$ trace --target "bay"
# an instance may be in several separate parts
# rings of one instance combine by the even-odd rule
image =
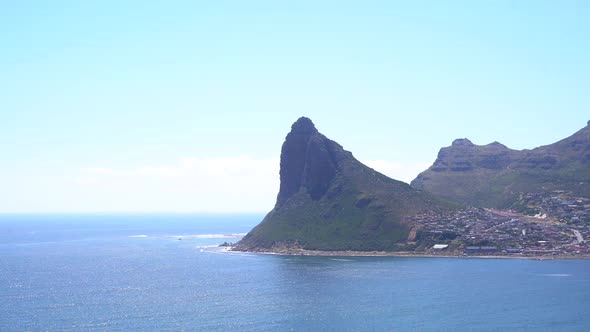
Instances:
[[[236,241],[260,221],[262,215],[124,214],[0,215],[0,331],[127,331],[131,330],[298,331],[323,330],[348,331],[475,331],[530,330],[588,331],[590,298],[590,260],[549,260],[385,257],[331,257],[287,256],[228,252],[216,245],[226,241]]]

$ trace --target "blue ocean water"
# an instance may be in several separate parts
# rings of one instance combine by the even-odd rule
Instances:
[[[245,233],[261,219],[261,215],[5,215],[0,216],[0,331],[127,331],[131,330],[310,331],[325,330],[348,331],[404,331],[408,330],[459,331],[533,330],[590,331],[590,260],[545,260],[369,257],[304,257],[226,252],[215,245],[227,241],[237,241],[236,234]]]

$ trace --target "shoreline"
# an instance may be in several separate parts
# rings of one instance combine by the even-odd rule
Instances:
[[[475,258],[484,259],[519,259],[542,260],[562,260],[571,259],[575,260],[582,259],[590,259],[590,255],[557,255],[537,256],[533,255],[529,256],[525,255],[475,255],[453,254],[442,254],[424,253],[402,252],[368,251],[330,251],[316,250],[294,249],[268,250],[236,250],[229,248],[229,252],[242,252],[258,254],[289,256],[306,256],[329,257],[400,257],[423,258],[463,258],[471,259]]]

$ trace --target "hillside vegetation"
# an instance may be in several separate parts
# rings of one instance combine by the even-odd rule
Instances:
[[[512,150],[497,142],[482,146],[476,145],[465,139],[455,140],[452,145],[441,149],[434,164],[410,183],[414,188],[430,192],[438,196],[469,205],[480,207],[510,208],[525,193],[561,190],[569,192],[575,196],[590,197],[590,121],[588,125],[571,136],[553,144],[539,147],[532,150]]]
[[[440,200],[428,193],[413,188],[405,183],[391,179],[362,164],[335,142],[320,134],[309,118],[300,118],[293,126],[282,147],[280,175],[281,183],[275,207],[267,215],[262,222],[251,231],[236,245],[235,250],[267,250],[283,247],[313,250],[331,250],[394,251],[408,239],[410,228],[406,222],[408,217],[427,211],[440,211],[454,209],[456,205]]]

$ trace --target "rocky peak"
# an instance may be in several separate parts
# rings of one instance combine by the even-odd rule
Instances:
[[[306,117],[300,117],[291,127],[291,133],[293,134],[306,135],[311,135],[318,132],[313,123],[312,120]]]
[[[430,170],[436,172],[443,172],[447,171],[456,172],[460,172],[471,171],[476,168],[491,169],[501,169],[506,168],[511,161],[513,151],[508,148],[504,145],[496,141],[482,146],[476,145],[469,140],[465,138],[455,140],[450,147],[446,147],[441,149],[436,160]]]
[[[586,126],[572,135],[555,143],[528,150],[513,150],[497,142],[482,146],[474,145],[466,139],[455,140],[451,147],[445,147],[441,149],[437,158],[431,167],[411,182],[414,187],[425,190],[445,198],[478,206],[496,207],[512,204],[517,192],[539,192],[556,189],[570,191],[584,197],[590,194],[587,186],[583,185],[590,180],[590,120]]]
[[[418,214],[424,215],[456,208],[453,204],[440,201],[429,194],[411,188],[408,184],[391,179],[362,164],[340,145],[318,132],[310,119],[300,118],[293,125],[282,146],[280,165],[280,189],[275,206],[260,223],[234,246],[232,250],[267,251],[278,252],[286,250],[365,250],[383,251],[405,246],[410,233],[412,217]]]
[[[500,148],[507,149],[507,147],[501,143],[497,141],[495,141],[489,144],[487,144],[489,145],[487,146]]]
[[[315,200],[321,198],[327,190],[332,179],[336,173],[337,166],[334,158],[335,150],[341,147],[328,139],[323,135],[319,133],[310,119],[305,117],[301,117],[291,126],[291,131],[287,136],[281,150],[280,173],[280,189],[277,199],[276,207],[280,207],[292,196],[302,190],[306,191]]]
[[[452,142],[452,146],[472,146],[474,145],[470,140],[466,138],[461,138],[463,139],[457,139]]]

